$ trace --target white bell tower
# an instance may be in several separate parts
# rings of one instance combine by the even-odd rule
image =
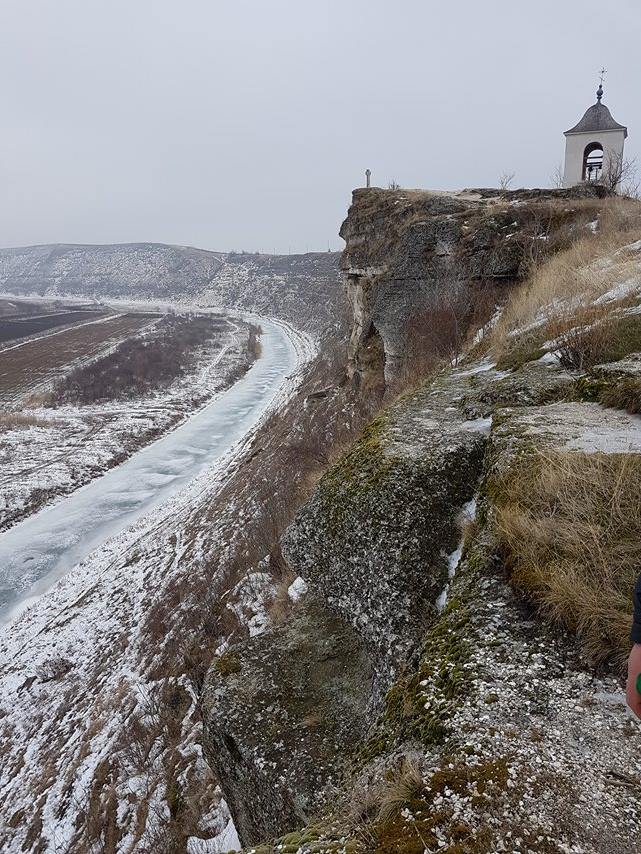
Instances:
[[[601,183],[616,189],[620,181],[623,164],[624,143],[627,136],[627,128],[614,120],[608,108],[602,102],[604,68],[601,73],[601,81],[596,94],[597,102],[589,107],[579,122],[565,133],[566,143],[563,187],[571,187],[586,181]]]

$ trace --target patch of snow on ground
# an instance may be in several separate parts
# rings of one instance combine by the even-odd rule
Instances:
[[[236,851],[242,848],[236,829],[231,818],[230,818],[220,834],[210,839],[204,839],[197,837],[190,837],[187,842],[187,854],[223,854],[230,851]],[[221,804],[226,804],[223,800]]]
[[[455,575],[461,560],[464,544],[464,526],[476,518],[477,501],[476,496],[464,505],[458,517],[458,521],[459,525],[463,530],[458,546],[447,558],[448,568],[448,580],[436,601],[437,612],[441,613],[445,607],[451,582]]]
[[[617,284],[609,290],[594,300],[594,305],[600,305],[611,302],[622,300],[632,295],[641,291],[641,278],[629,279],[623,282]]]
[[[500,306],[494,313],[488,322],[486,323],[477,330],[472,341],[472,349],[476,346],[494,329],[500,318],[503,312],[503,306]]]
[[[302,577],[298,576],[288,588],[288,595],[292,602],[297,602],[308,592],[308,586],[306,581]]]
[[[552,447],[573,451],[610,454],[625,453],[641,454],[641,417],[621,411],[606,409],[595,403],[573,403],[555,403],[529,409],[523,412],[515,412],[510,419],[509,431],[515,428],[546,439]]]
[[[474,432],[478,432],[489,435],[491,429],[492,421],[492,417],[480,417],[475,419],[465,421],[461,423],[462,429],[468,430]]]
[[[480,362],[472,368],[462,370],[457,373],[462,377],[475,375],[493,370],[495,367],[495,363],[488,359],[487,359]]]
[[[536,361],[539,363],[547,365],[558,365],[559,361],[557,353],[553,351],[548,351]]]

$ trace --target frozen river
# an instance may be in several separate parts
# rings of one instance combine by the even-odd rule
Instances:
[[[232,448],[259,419],[298,362],[297,353],[289,332],[278,323],[262,320],[262,355],[239,381],[178,428],[135,454],[122,464],[50,507],[44,509],[0,535],[0,622],[9,620],[91,552],[144,514],[161,507],[164,502]]]

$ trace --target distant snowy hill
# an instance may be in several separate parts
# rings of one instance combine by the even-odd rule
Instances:
[[[105,300],[119,298],[183,301],[249,310],[278,316],[310,331],[318,331],[335,319],[342,300],[338,269],[340,253],[310,253],[303,255],[278,256],[211,252],[194,248],[148,243],[105,245],[53,245],[0,249],[0,291],[23,295],[74,295]]]

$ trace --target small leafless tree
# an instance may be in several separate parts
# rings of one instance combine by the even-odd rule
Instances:
[[[551,182],[553,187],[559,189],[563,188],[564,174],[563,166],[560,162],[555,168],[550,177]]]
[[[505,172],[500,175],[499,181],[499,189],[503,192],[507,191],[515,177],[515,173],[511,173]]]
[[[641,199],[641,178],[639,174],[636,158],[631,160],[624,162],[619,188],[621,195],[625,197],[638,200]]]
[[[611,191],[616,191],[624,187],[631,183],[638,190],[639,183],[637,180],[637,164],[635,158],[629,160],[624,158],[622,153],[615,152],[611,152],[603,169],[599,182],[601,184]]]
[[[395,180],[391,180],[388,185],[388,189],[393,190],[398,190],[401,188],[399,183]]]
[[[621,185],[620,191],[622,196],[630,199],[641,200],[641,180],[636,174],[627,181]]]

